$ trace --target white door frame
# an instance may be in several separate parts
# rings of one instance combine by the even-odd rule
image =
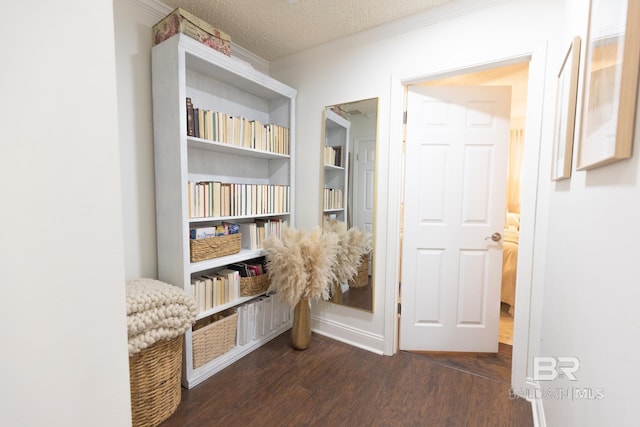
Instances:
[[[515,392],[521,395],[532,391],[534,384],[527,379],[531,371],[529,365],[533,355],[538,354],[542,308],[538,303],[541,286],[532,287],[535,275],[545,266],[533,266],[535,236],[544,236],[543,230],[536,230],[536,211],[538,204],[539,155],[541,143],[547,49],[546,43],[541,46],[478,64],[466,65],[450,69],[421,74],[391,77],[389,142],[389,200],[387,214],[387,252],[385,304],[384,354],[390,355],[397,352],[398,317],[397,313],[400,243],[401,199],[404,170],[402,146],[403,126],[402,118],[406,99],[406,86],[427,80],[456,74],[469,73],[489,68],[529,61],[529,74],[526,116],[525,152],[523,159],[523,178],[521,184],[521,233],[519,237],[519,249],[511,385]]]

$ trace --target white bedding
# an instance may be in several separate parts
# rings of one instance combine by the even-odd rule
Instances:
[[[502,274],[501,297],[501,301],[510,305],[510,313],[513,314],[513,308],[515,304],[515,293],[517,266],[518,246],[519,235],[517,230],[511,229],[505,229],[503,244],[503,261]]]

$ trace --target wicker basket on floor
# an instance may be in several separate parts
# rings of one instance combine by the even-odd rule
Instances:
[[[129,357],[132,422],[133,427],[157,426],[175,412],[181,401],[181,376],[183,335],[169,340],[160,340],[153,345]]]
[[[355,288],[359,287],[363,287],[369,284],[369,276],[368,272],[369,268],[369,254],[366,254],[361,257],[361,262],[359,266],[356,274],[353,279],[348,282],[349,287]]]
[[[193,328],[192,339],[193,367],[198,368],[217,357],[229,351],[235,347],[238,321],[238,313],[233,309],[229,309],[221,313],[217,313],[212,316],[200,320],[195,323]]]

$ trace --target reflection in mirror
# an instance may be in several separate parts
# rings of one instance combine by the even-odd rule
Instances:
[[[323,161],[324,166],[323,193],[323,220],[336,220],[346,222],[348,228],[355,227],[372,234],[374,247],[370,254],[363,256],[359,270],[355,278],[332,294],[331,301],[343,305],[373,312],[373,265],[375,246],[374,226],[376,142],[378,98],[372,98],[327,107],[324,112]]]

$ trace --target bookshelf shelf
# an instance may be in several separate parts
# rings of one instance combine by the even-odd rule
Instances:
[[[188,147],[206,150],[221,153],[225,153],[261,159],[282,159],[286,160],[291,159],[289,155],[243,147],[220,142],[207,140],[194,137],[187,137]]]
[[[286,212],[282,213],[266,214],[249,215],[235,216],[213,217],[189,218],[189,222],[192,223],[206,222],[215,221],[233,221],[246,219],[267,218],[271,218],[280,217],[284,215],[290,215],[290,212]]]
[[[325,219],[332,219],[347,222],[348,179],[348,159],[350,122],[329,109],[325,109],[324,126],[324,151],[325,155],[323,161],[323,215]]]
[[[225,222],[252,223],[258,220],[295,225],[293,205],[295,166],[295,104],[296,90],[257,71],[245,63],[220,53],[182,34],[178,34],[152,48],[152,86],[153,99],[158,279],[192,292],[192,283],[205,276],[215,275],[233,264],[248,262],[264,256],[265,250],[249,250],[243,245],[238,253],[193,263],[190,259],[189,229],[193,228],[214,227]],[[193,330],[186,332],[183,356],[183,386],[191,388],[291,327],[289,308],[279,302],[277,295],[256,294],[250,297],[236,297],[240,293],[224,290],[224,299],[200,308],[198,323],[217,320],[212,316],[233,310],[238,312],[238,334],[235,347],[194,369]],[[239,143],[227,133],[214,134],[222,137],[206,139],[187,135],[192,133],[194,120],[187,113],[187,99],[190,107],[216,112],[230,120],[241,123],[242,133],[234,131],[233,136],[252,137]],[[257,326],[252,333],[243,336],[252,317],[240,316],[250,307],[267,306],[266,301],[279,315],[259,332]],[[261,194],[259,208],[249,209],[249,200],[236,197],[247,189],[267,189]],[[246,201],[246,205],[236,205],[230,210],[221,208],[223,216],[211,208],[216,197],[222,197],[228,202]],[[212,183],[231,186],[239,190],[233,195],[213,196]],[[206,194],[207,210],[194,210],[193,197]],[[199,183],[198,191],[212,191],[207,193],[193,193],[194,183]],[[263,131],[259,145],[256,128]],[[274,152],[250,147],[272,148]],[[190,218],[195,213],[209,215]],[[278,213],[245,214],[265,211]]]
[[[260,296],[265,295],[265,292],[259,294],[251,296],[245,297],[241,297],[228,303],[217,306],[213,308],[200,313],[196,316],[196,320],[202,319],[209,316],[223,311],[229,308],[231,308]]]
[[[235,254],[211,259],[194,263],[190,263],[189,268],[189,273],[197,273],[221,267],[234,263],[241,262],[246,260],[260,257],[266,255],[266,251],[262,250],[252,250],[242,249],[239,253]]]

